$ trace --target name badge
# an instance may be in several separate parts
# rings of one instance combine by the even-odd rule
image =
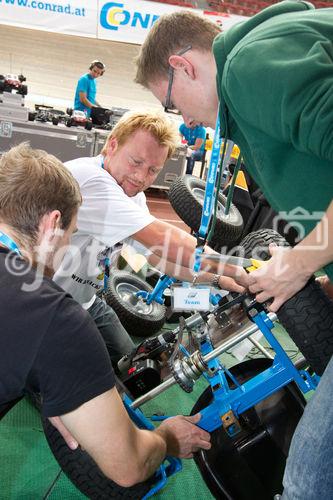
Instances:
[[[204,288],[195,287],[173,286],[172,289],[172,306],[173,310],[178,311],[208,311],[210,306],[210,288],[202,287]]]

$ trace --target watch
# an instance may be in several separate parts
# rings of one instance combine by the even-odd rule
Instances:
[[[220,288],[219,284],[219,280],[221,276],[222,275],[217,274],[216,273],[213,277],[211,284],[213,287]]]

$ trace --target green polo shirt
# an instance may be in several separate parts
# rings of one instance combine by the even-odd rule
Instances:
[[[234,26],[217,37],[212,48],[217,66],[217,86],[219,95],[222,135],[231,138],[240,148],[248,171],[261,188],[271,206],[283,217],[303,225],[305,236],[315,227],[333,198],[333,8],[314,10],[312,5],[305,2],[286,1],[268,8],[246,21]],[[333,281],[333,263],[324,269]]]

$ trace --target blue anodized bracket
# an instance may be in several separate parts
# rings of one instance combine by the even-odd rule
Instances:
[[[221,420],[223,415],[230,411],[237,417],[244,412],[283,387],[294,380],[303,393],[313,390],[317,386],[318,380],[317,376],[312,377],[308,374],[305,375],[302,371],[298,371],[271,331],[274,325],[269,318],[265,311],[261,311],[252,318],[276,353],[272,366],[260,373],[243,384],[235,383],[235,388],[231,389],[225,376],[226,370],[220,362],[216,359],[209,361],[208,365],[209,369],[207,379],[212,387],[213,397],[212,403],[207,407],[200,411],[201,415],[199,426],[208,431],[211,432],[221,426]],[[204,356],[214,348],[207,341],[200,347]],[[231,436],[237,432],[237,426],[231,426],[227,431]]]
[[[155,286],[152,292],[142,291],[138,291],[136,294],[137,297],[142,297],[148,305],[154,301],[160,304],[164,304],[163,292],[177,280],[169,276],[165,274],[165,275],[161,276]]]

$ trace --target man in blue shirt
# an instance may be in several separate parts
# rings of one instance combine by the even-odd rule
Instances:
[[[184,123],[179,126],[179,131],[181,138],[186,140],[188,145],[193,151],[187,158],[187,163],[186,174],[192,174],[194,166],[195,161],[201,161],[205,150],[205,145],[206,131],[203,126],[199,125],[192,127],[187,127]]]
[[[74,101],[74,110],[80,110],[86,112],[87,116],[89,117],[91,113],[91,108],[95,106],[100,106],[96,100],[96,84],[95,79],[103,75],[105,70],[105,66],[102,62],[95,60],[90,65],[88,73],[80,77],[77,84]]]

